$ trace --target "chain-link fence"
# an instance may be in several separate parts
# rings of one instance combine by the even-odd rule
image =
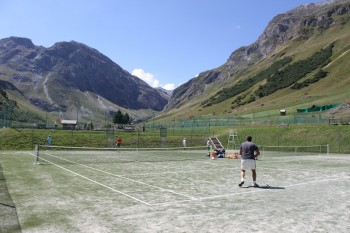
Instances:
[[[350,153],[350,131],[349,118],[336,119],[332,118],[330,119],[317,112],[313,113],[294,113],[285,115],[264,113],[254,113],[237,116],[221,116],[199,117],[193,117],[186,119],[176,119],[166,122],[155,121],[153,120],[143,123],[139,128],[143,128],[142,132],[129,133],[131,139],[125,141],[124,145],[128,146],[128,143],[132,141],[131,146],[139,145],[144,147],[151,146],[181,146],[181,141],[183,137],[187,137],[187,142],[189,146],[196,146],[205,145],[207,138],[214,136],[219,138],[226,148],[228,142],[229,132],[233,129],[237,131],[240,142],[243,142],[245,137],[249,134],[253,136],[255,142],[260,145],[280,146],[295,145],[310,145],[329,144],[331,153]],[[36,131],[42,128],[52,130],[60,129],[48,120],[44,127],[37,127],[38,125],[32,122],[22,123],[12,122],[12,110],[3,107],[0,112],[0,128],[29,128],[30,142],[32,148],[35,143],[45,143],[46,137],[41,135],[38,141]],[[102,136],[95,137],[94,135],[101,133],[94,130],[88,131],[72,130],[66,133],[62,136],[70,139],[66,141],[71,145],[85,145],[85,141],[96,140],[98,146],[114,146],[114,136],[116,132],[107,129],[104,133],[101,126],[102,131]],[[111,122],[105,118],[104,126],[108,125]],[[166,131],[166,139],[159,134],[161,130],[164,136]],[[60,143],[68,144],[65,142],[60,140]],[[79,129],[84,129],[84,127],[79,127]],[[93,144],[93,142],[87,144]]]
[[[190,131],[198,133],[208,133],[212,127],[221,126],[230,126],[253,125],[265,125],[296,124],[318,124],[322,123],[329,124],[331,120],[327,117],[323,117],[321,113],[298,113],[297,112],[287,115],[282,115],[276,114],[272,115],[268,113],[253,113],[244,115],[236,116],[221,116],[199,117],[191,117],[187,119],[174,119],[170,121],[157,122],[151,121],[147,122],[146,126],[148,129],[153,131],[159,128],[165,127],[172,131]],[[339,123],[349,123],[349,121],[344,120]],[[335,122],[340,122],[335,120]]]
[[[12,112],[13,112],[11,107],[4,106],[0,106],[0,128],[5,128],[12,127]]]
[[[214,122],[214,124],[206,126],[205,124],[200,124],[204,121],[191,120],[193,121],[188,121],[179,127],[175,124],[169,124],[167,128],[168,132],[168,138],[178,136],[178,138],[186,136],[188,138],[202,138],[194,143],[205,143],[204,139],[210,136],[214,136],[219,138],[221,142],[225,147],[229,147],[229,137],[230,131],[235,131],[238,136],[238,145],[245,140],[246,136],[251,135],[256,143],[260,145],[273,146],[300,146],[321,145],[325,145],[329,144],[330,153],[350,153],[350,125],[333,125],[328,123],[328,121],[318,124],[286,124],[286,123],[266,125],[250,124],[235,124],[231,122],[229,125],[228,120],[223,126],[223,121]],[[146,131],[156,132],[160,130],[155,126],[153,127],[148,127]],[[164,125],[158,126],[164,128]]]

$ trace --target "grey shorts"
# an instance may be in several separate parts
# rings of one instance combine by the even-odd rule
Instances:
[[[242,159],[241,162],[241,169],[243,170],[252,169],[256,169],[256,160],[250,159]]]

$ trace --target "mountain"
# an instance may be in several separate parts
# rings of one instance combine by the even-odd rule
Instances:
[[[170,93],[160,89],[153,89],[144,82],[126,71],[98,51],[78,42],[59,42],[48,48],[34,45],[31,40],[26,38],[12,37],[0,40],[0,77],[2,81],[0,101],[6,105],[22,109],[23,115],[33,112],[42,116],[46,113],[55,118],[65,118],[104,122],[118,109],[129,114],[134,119],[145,119],[157,115],[162,119],[184,118],[190,116],[231,115],[265,111],[286,108],[288,112],[313,105],[325,105],[335,103],[350,103],[350,19],[350,0],[329,0],[322,3],[303,5],[273,18],[256,41],[250,45],[243,46],[232,53],[224,64],[216,68],[202,72]]]
[[[167,98],[163,93],[152,88],[142,80],[124,70],[110,59],[96,50],[85,45],[74,41],[68,42],[59,42],[48,48],[34,45],[30,39],[15,37],[0,39],[0,80],[9,82],[15,86],[31,104],[47,112],[56,112],[61,115],[69,117],[69,113],[78,111],[81,117],[91,118],[97,111],[103,115],[105,111],[116,111],[120,108],[125,111],[131,112],[135,118],[142,118],[147,117],[148,112],[161,111],[168,102]]]
[[[161,87],[157,87],[156,89],[160,92],[164,94],[167,99],[170,100],[173,90],[167,90]]]
[[[219,67],[200,73],[197,77],[190,80],[174,90],[170,101],[166,108],[168,115],[183,117],[190,115],[230,114],[264,110],[283,107],[295,107],[317,101],[321,103],[350,101],[349,96],[336,98],[337,93],[347,93],[350,80],[348,74],[350,70],[348,62],[350,58],[350,0],[334,0],[315,4],[303,5],[273,18],[256,41],[250,45],[241,47],[232,53],[225,64]]]

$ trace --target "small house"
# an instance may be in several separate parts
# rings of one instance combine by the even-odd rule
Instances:
[[[63,120],[62,118],[61,122],[63,129],[76,129],[77,124],[77,120]]]

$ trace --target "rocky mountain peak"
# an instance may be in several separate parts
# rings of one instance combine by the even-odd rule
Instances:
[[[30,39],[18,37],[13,36],[8,38],[2,39],[0,41],[0,48],[15,49],[13,48],[19,47],[23,47],[29,49],[34,49],[35,46]]]
[[[251,44],[252,45],[242,47],[232,53],[226,64],[227,68],[232,71],[237,70],[237,67],[243,64],[247,65],[267,56],[278,47],[288,41],[298,39],[304,40],[308,38],[311,28],[308,29],[304,27],[314,27],[312,28],[321,31],[330,27],[335,22],[332,18],[332,14],[342,15],[350,10],[350,4],[349,0],[330,0],[317,4],[312,3],[310,4],[302,5],[294,9],[278,15],[273,18],[255,43]]]

